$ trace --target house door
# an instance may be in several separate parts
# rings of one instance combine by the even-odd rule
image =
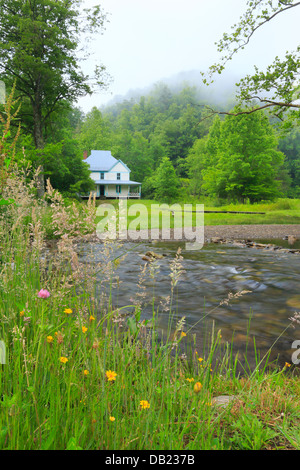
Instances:
[[[106,195],[105,194],[105,186],[103,185],[99,185],[99,189],[100,191],[99,195],[102,196]]]

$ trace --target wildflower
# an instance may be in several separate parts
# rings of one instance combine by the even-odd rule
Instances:
[[[84,326],[82,326],[82,332],[85,333],[87,333],[85,332],[89,329]]]
[[[112,423],[113,422],[115,421],[115,417],[111,416],[110,415],[109,419]]]
[[[191,383],[192,382],[194,381],[194,378],[187,378],[186,380]]]
[[[37,295],[40,299],[41,298],[45,299],[49,297],[50,295],[49,291],[45,289],[41,289],[38,293]]]
[[[84,370],[83,372],[84,376],[88,376],[89,372],[88,370]]]
[[[54,338],[53,337],[49,335],[48,337],[47,335],[47,342],[51,344],[53,342]]]
[[[116,380],[116,378],[117,374],[113,371],[109,370],[106,372],[106,376],[108,380],[108,381],[112,381]]]
[[[64,364],[68,362],[68,358],[63,356],[61,357],[60,358],[60,362]]]
[[[26,324],[26,322],[30,323],[31,319],[31,317],[30,316],[26,317],[25,317],[25,315],[23,319]]]
[[[202,384],[200,382],[196,382],[194,386],[194,391],[195,393],[199,393],[202,388]]]
[[[144,409],[149,409],[150,407],[150,403],[146,400],[141,400],[140,403],[141,408]]]
[[[291,364],[287,362],[285,362],[285,367],[291,367]]]
[[[71,310],[73,309],[67,308],[64,310],[65,315],[66,314],[72,314],[73,311]]]
[[[21,317],[24,316],[25,313],[23,309],[21,312],[20,310],[20,315]]]
[[[90,323],[91,322],[95,320],[95,317],[91,315],[89,319]]]
[[[202,362],[203,360],[203,358],[199,357],[197,358],[199,362]]]
[[[182,331],[181,334],[181,338],[186,336],[186,333]]]

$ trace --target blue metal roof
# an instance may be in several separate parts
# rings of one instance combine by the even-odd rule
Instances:
[[[111,155],[111,151],[103,150],[92,150],[90,156],[84,161],[89,164],[91,172],[92,171],[107,171],[119,161]]]

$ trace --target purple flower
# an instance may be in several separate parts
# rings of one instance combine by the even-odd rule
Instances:
[[[48,290],[44,289],[42,289],[38,292],[37,296],[40,298],[46,299],[47,298],[50,296],[50,292],[49,294]]]

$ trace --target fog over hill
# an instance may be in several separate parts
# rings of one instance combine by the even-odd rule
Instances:
[[[189,71],[183,71],[169,77],[162,78],[161,80],[146,87],[141,88],[131,89],[124,95],[117,95],[105,104],[100,107],[101,111],[106,108],[125,101],[138,102],[142,96],[147,96],[154,90],[156,85],[164,83],[163,84],[167,85],[171,92],[176,93],[180,92],[184,87],[196,87],[198,100],[204,102],[204,103],[217,105],[222,108],[234,105],[235,98],[236,84],[242,76],[240,74],[224,73],[216,78],[214,82],[208,86],[203,83],[199,70],[193,70]]]

